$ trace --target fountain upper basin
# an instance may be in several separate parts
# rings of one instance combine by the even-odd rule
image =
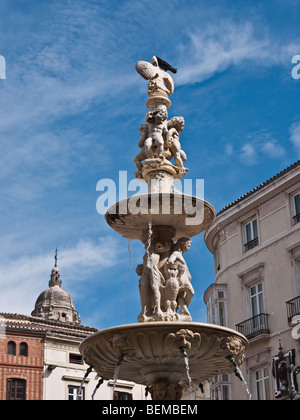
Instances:
[[[215,217],[215,209],[206,201],[197,197],[173,193],[141,194],[119,202],[114,205],[106,212],[105,217],[108,224],[125,238],[130,239],[142,240],[143,232],[148,229],[150,217],[153,226],[157,225],[173,227],[176,231],[174,238],[175,241],[181,237],[192,237],[207,229],[212,223]]]

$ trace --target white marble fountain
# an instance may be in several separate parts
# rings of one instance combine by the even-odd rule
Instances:
[[[153,56],[151,62],[140,61],[136,62],[136,70],[144,79],[148,80],[148,98],[146,105],[149,110],[145,116],[146,123],[140,126],[140,140],[138,145],[141,149],[134,160],[138,170],[135,174],[138,179],[148,184],[148,194],[121,201],[108,210],[105,216],[107,223],[125,238],[143,241],[145,248],[143,262],[137,266],[136,272],[139,277],[139,283],[141,310],[137,318],[138,323],[113,327],[98,332],[85,339],[79,347],[85,361],[89,365],[105,380],[114,379],[117,367],[118,378],[147,386],[153,400],[180,400],[183,392],[198,388],[203,381],[218,374],[234,372],[238,375],[248,343],[246,338],[236,331],[215,325],[193,322],[188,308],[194,293],[190,273],[183,255],[192,246],[190,238],[209,228],[215,217],[214,208],[203,199],[173,192],[174,180],[182,179],[188,170],[185,166],[186,154],[181,148],[179,136],[184,127],[184,117],[174,117],[168,120],[168,109],[171,105],[169,97],[174,92],[174,83],[167,70],[175,71],[168,64]]]

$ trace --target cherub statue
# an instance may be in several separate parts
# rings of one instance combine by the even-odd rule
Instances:
[[[162,106],[150,111],[146,114],[145,119],[148,124],[149,128],[148,137],[144,143],[145,153],[148,158],[152,158],[156,155],[157,158],[163,158],[165,138],[168,132],[167,123],[168,114],[166,108]]]
[[[166,138],[165,147],[171,151],[173,158],[174,156],[175,165],[183,169],[183,162],[187,160],[185,152],[181,149],[181,145],[179,141],[179,133],[181,133],[184,127],[185,123],[184,118],[177,116],[179,117],[174,117],[168,122],[167,127],[168,125],[168,130]]]
[[[134,159],[134,162],[138,170],[141,171],[143,167],[142,162],[142,161],[147,158],[151,158],[147,154],[152,145],[152,139],[148,137],[149,129],[148,124],[141,124],[139,128],[140,139],[138,143],[138,145],[142,150],[138,152]],[[147,143],[149,142],[150,144]]]
[[[161,256],[164,253],[170,251],[171,245],[169,241],[161,241],[153,240],[146,252],[143,259],[143,264],[138,265],[136,270],[137,274],[141,276],[139,282],[141,306],[141,312],[138,317],[138,322],[143,322],[149,320],[162,320],[165,318],[161,308],[161,290],[164,285],[165,281],[164,277],[158,267]]]
[[[186,263],[182,255],[182,254],[190,249],[191,243],[190,238],[181,237],[183,238],[178,239],[177,243],[175,244],[172,252],[168,259],[167,266],[172,266],[177,265],[178,272],[178,276],[179,288],[177,299],[178,304],[181,308],[180,314],[182,314],[190,316],[188,309],[191,300],[195,293],[193,287],[191,283],[191,276]]]

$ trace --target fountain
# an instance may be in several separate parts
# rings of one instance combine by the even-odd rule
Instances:
[[[184,117],[174,117],[168,120],[168,110],[171,105],[169,97],[174,92],[174,83],[167,70],[175,70],[154,56],[150,62],[140,61],[136,62],[136,70],[144,79],[148,80],[148,98],[146,105],[149,110],[145,116],[146,124],[140,125],[140,139],[138,145],[141,149],[134,159],[137,169],[136,178],[148,184],[148,194],[143,194],[118,202],[107,211],[105,218],[110,227],[130,241],[134,239],[142,242],[145,247],[143,262],[137,266],[136,272],[140,278],[139,283],[141,310],[137,318],[139,323],[113,327],[98,332],[85,339],[80,345],[80,351],[86,363],[90,366],[105,380],[116,379],[128,380],[146,386],[153,400],[180,400],[183,392],[203,387],[202,382],[209,378],[222,373],[238,373],[248,344],[247,339],[241,334],[233,330],[215,325],[193,322],[188,308],[194,293],[190,273],[183,255],[190,247],[192,242],[190,238],[206,230],[212,223],[215,217],[215,209],[202,198],[172,192],[174,180],[181,180],[189,170],[183,165],[187,158],[179,141],[179,136],[184,127]],[[174,164],[170,161],[174,158]]]

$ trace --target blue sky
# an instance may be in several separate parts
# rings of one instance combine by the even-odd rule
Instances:
[[[102,178],[118,179],[119,171],[128,171],[129,180],[134,178],[133,159],[137,151],[139,125],[145,121],[146,82],[134,71],[137,60],[149,60],[156,54],[178,68],[169,116],[183,115],[186,124],[180,140],[188,157],[189,179],[205,179],[205,197],[218,211],[231,202],[300,158],[300,112],[299,103],[300,81],[292,78],[292,57],[300,53],[300,2],[291,0],[253,1],[150,0],[64,0],[0,0],[0,54],[6,59],[6,80],[0,80],[0,184],[1,188],[0,219],[0,311],[30,314],[40,292],[47,288],[56,247],[63,286],[73,297],[83,324],[103,328],[124,323],[134,323],[140,311],[136,265],[141,262],[144,251],[141,243],[133,241],[131,245],[132,261],[130,273],[126,281],[130,258],[127,241],[111,229],[96,211],[97,183]],[[203,234],[193,238],[192,248],[186,256],[196,294],[190,306],[193,321],[205,321],[207,316],[202,294],[214,279],[213,260],[204,243]]]

